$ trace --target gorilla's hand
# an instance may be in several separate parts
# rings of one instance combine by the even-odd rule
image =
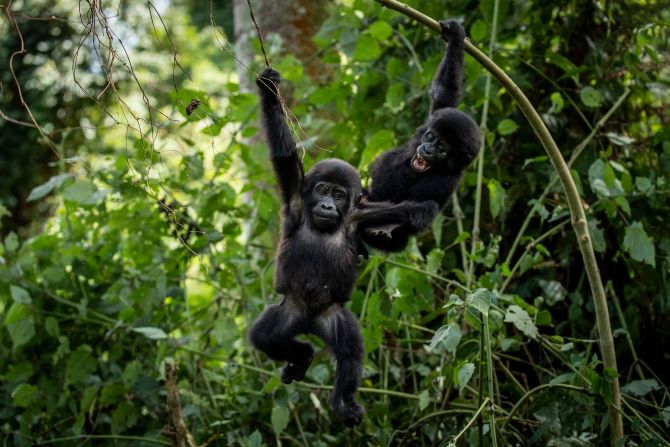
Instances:
[[[455,20],[444,20],[439,22],[442,28],[441,37],[446,41],[453,39],[458,39],[462,41],[465,37],[465,33],[463,27]]]
[[[261,74],[257,76],[256,83],[260,90],[262,94],[269,94],[275,96],[278,94],[278,86],[280,83],[281,78],[279,73],[275,70],[271,68],[266,68]]]

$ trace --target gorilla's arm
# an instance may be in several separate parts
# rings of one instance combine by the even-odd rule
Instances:
[[[296,152],[296,145],[286,121],[278,93],[278,86],[280,82],[280,74],[271,68],[266,68],[255,80],[259,88],[261,101],[261,113],[268,146],[270,150],[270,156],[280,188],[283,201],[292,217],[297,217],[302,211],[302,204],[301,191],[304,174],[303,166]]]
[[[354,228],[362,228],[366,231],[369,231],[382,233],[390,237],[390,233],[395,229],[401,226],[406,225],[410,227],[415,231],[422,230],[428,226],[439,211],[438,204],[433,201],[416,202],[408,200],[396,204],[389,202],[369,202],[366,200],[362,200],[351,213],[350,221]]]
[[[464,42],[465,32],[459,23],[453,20],[439,22],[442,28],[442,36],[448,43],[445,53],[431,86],[431,103],[430,112],[431,116],[435,110],[447,107],[456,107],[459,101],[463,74]]]

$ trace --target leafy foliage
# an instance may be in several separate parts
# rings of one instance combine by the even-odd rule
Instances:
[[[244,337],[251,322],[276,295],[272,289],[273,255],[277,238],[279,206],[264,146],[258,135],[256,95],[241,90],[231,55],[218,46],[219,29],[180,2],[148,14],[146,3],[123,4],[113,25],[126,40],[134,77],[118,61],[114,89],[91,101],[108,83],[92,52],[76,70],[94,96],[70,85],[71,70],[57,76],[27,58],[40,55],[57,66],[71,67],[80,34],[78,4],[66,0],[52,3],[12,2],[22,35],[31,39],[20,77],[28,102],[60,153],[47,173],[34,174],[50,157],[21,165],[2,152],[0,162],[12,167],[12,185],[28,178],[17,197],[2,181],[0,274],[0,435],[17,447],[64,440],[101,445],[169,444],[160,432],[166,421],[163,363],[178,362],[185,425],[201,444],[258,446],[275,444],[326,445],[490,445],[492,431],[501,445],[608,445],[606,412],[612,371],[604,370],[593,335],[595,312],[562,192],[551,181],[554,173],[529,126],[502,90],[485,96],[485,72],[468,56],[462,109],[478,118],[487,103],[489,112],[483,177],[467,172],[456,202],[403,253],[391,256],[376,254],[360,265],[358,286],[349,305],[360,318],[367,354],[360,396],[368,411],[363,425],[350,433],[334,420],[326,401],[335,372],[325,353],[318,353],[305,382],[281,386],[278,365],[254,352]],[[501,1],[494,60],[527,92],[568,160],[588,212],[589,228],[608,293],[624,396],[628,445],[663,446],[670,434],[667,380],[670,314],[670,241],[667,231],[670,125],[667,120],[670,11],[652,2],[560,3]],[[427,115],[427,88],[443,52],[443,41],[404,17],[369,0],[334,3],[316,39],[324,76],[309,79],[299,58],[282,56],[281,45],[270,45],[270,59],[292,88],[289,104],[307,167],[323,157],[338,156],[358,166],[364,175],[378,153],[406,140]],[[408,3],[433,17],[461,16],[473,41],[485,49],[492,27],[493,1],[463,3],[419,0]],[[2,147],[15,147],[20,154],[48,147],[35,129],[2,121]],[[1,71],[3,111],[23,121],[29,120],[6,71]],[[18,212],[9,196],[34,204],[51,217],[32,226],[2,211]],[[0,30],[1,55],[19,43],[10,18]],[[482,226],[474,241],[472,229],[477,184],[483,189]],[[628,89],[628,95],[608,119],[595,126]],[[72,22],[40,22],[29,18],[54,15]],[[184,108],[195,97],[202,103],[190,116]],[[479,419],[461,433],[480,408]]]

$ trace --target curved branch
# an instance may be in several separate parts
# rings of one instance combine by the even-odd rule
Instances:
[[[623,425],[621,413],[621,401],[615,352],[606,298],[604,289],[588,229],[586,217],[580,196],[567,164],[551,135],[539,115],[523,92],[506,73],[466,38],[464,49],[501,83],[517,104],[533,129],[549,157],[563,187],[569,207],[573,226],[585,266],[596,311],[598,331],[604,366],[615,373],[611,385],[612,402],[609,412],[610,435],[612,444],[623,437]],[[396,0],[374,0],[382,5],[400,12],[437,32],[441,32],[441,27],[437,21]]]

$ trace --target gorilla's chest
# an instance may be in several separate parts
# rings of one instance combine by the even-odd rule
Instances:
[[[278,292],[298,297],[303,300],[316,301],[344,301],[348,299],[356,277],[356,245],[352,237],[347,237],[344,232],[324,233],[312,230],[303,226],[284,241],[277,251],[275,286]]]

